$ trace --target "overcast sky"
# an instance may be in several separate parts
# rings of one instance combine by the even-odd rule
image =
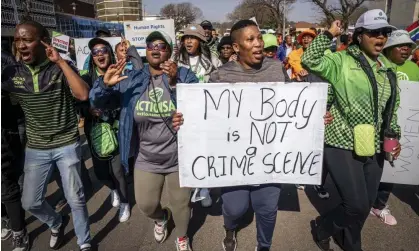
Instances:
[[[143,0],[143,4],[145,5],[145,9],[146,13],[151,14],[158,14],[161,7],[168,3],[173,3],[190,2],[201,9],[203,12],[204,19],[207,19],[211,21],[226,21],[226,15],[234,9],[240,2],[240,0]],[[317,18],[316,13],[312,11],[312,5],[309,3],[301,3],[300,4],[301,0],[297,0],[297,3],[294,4],[292,11],[288,13],[288,18],[293,21],[302,21],[315,22]]]

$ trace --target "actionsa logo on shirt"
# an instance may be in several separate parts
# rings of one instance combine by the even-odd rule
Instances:
[[[148,94],[149,100],[138,100],[135,109],[138,116],[165,117],[170,117],[173,111],[177,110],[176,109],[171,99],[167,100],[161,100],[164,95],[164,88],[156,87],[149,91]]]

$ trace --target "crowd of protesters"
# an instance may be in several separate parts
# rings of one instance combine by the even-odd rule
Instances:
[[[210,207],[212,203],[209,189],[191,189],[180,187],[177,142],[177,131],[181,130],[184,119],[181,111],[176,111],[176,84],[260,82],[325,82],[329,84],[328,103],[324,118],[325,128],[323,184],[314,188],[321,199],[329,199],[329,194],[323,186],[328,173],[338,190],[343,202],[313,221],[313,237],[320,250],[329,251],[331,238],[344,250],[361,251],[361,231],[369,214],[375,215],[388,225],[394,225],[398,222],[390,212],[387,202],[393,186],[388,183],[380,183],[384,164],[382,139],[389,133],[400,139],[401,131],[397,121],[397,109],[400,103],[399,80],[419,81],[418,52],[417,45],[405,30],[398,30],[389,24],[383,11],[377,9],[365,12],[358,20],[353,34],[342,34],[342,23],[336,20],[327,31],[320,33],[315,29],[307,29],[296,36],[295,32],[262,35],[256,23],[250,20],[241,20],[234,24],[229,35],[219,41],[210,21],[188,25],[178,43],[163,31],[154,31],[146,37],[146,65],[133,47],[124,37],[114,48],[103,38],[112,36],[107,29],[100,29],[88,44],[90,52],[82,71],[75,68],[70,56],[59,52],[50,45],[50,35],[45,27],[35,21],[24,21],[16,27],[12,53],[2,48],[2,170],[2,240],[12,238],[14,251],[30,250],[30,242],[24,219],[26,210],[49,227],[51,235],[49,245],[51,249],[58,249],[63,245],[65,227],[69,218],[56,212],[45,199],[50,178],[55,177],[71,210],[75,234],[81,251],[93,250],[82,170],[86,168],[82,157],[79,127],[83,127],[91,154],[95,176],[110,190],[112,206],[120,209],[118,218],[121,223],[128,221],[131,215],[127,175],[133,175],[135,200],[141,212],[153,221],[155,242],[162,243],[169,237],[168,224],[173,218],[176,251],[192,251],[187,232],[191,214],[190,201],[201,201],[203,207]],[[270,250],[276,221],[281,184],[266,184],[257,186],[221,187],[222,209],[225,237],[221,242],[224,251],[235,251],[238,246],[236,237],[239,224],[250,205],[255,213],[257,237],[256,251]],[[161,200],[164,185],[167,189],[170,207],[162,207]],[[370,137],[365,137],[361,147],[354,139],[368,129]],[[332,40],[341,37],[341,45],[334,53],[331,49]],[[397,159],[401,150],[399,142],[392,150],[392,156]],[[302,184],[296,187],[303,190],[306,185]]]

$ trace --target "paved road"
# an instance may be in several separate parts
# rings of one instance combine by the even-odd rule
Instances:
[[[169,251],[176,250],[174,246],[174,237],[172,236],[162,245],[155,244],[153,237],[153,223],[142,215],[137,207],[133,206],[131,219],[127,222],[119,224],[117,210],[111,207],[110,202],[109,190],[101,185],[95,177],[89,159],[86,163],[93,185],[93,192],[88,201],[88,209],[90,216],[92,236],[100,251],[128,251],[132,250],[149,251]],[[297,191],[293,185],[284,185],[279,204],[278,216],[272,251],[317,251],[318,249],[312,240],[310,232],[310,221],[322,212],[331,208],[340,200],[332,182],[328,179],[326,186],[331,193],[331,199],[327,201],[320,200],[310,187],[304,191]],[[413,194],[416,187],[397,185],[389,201],[393,213],[397,218],[398,226],[386,226],[373,216],[369,216],[363,231],[363,246],[365,251],[381,250],[386,251],[419,251],[419,199]],[[193,247],[195,251],[222,251],[221,242],[224,236],[220,203],[216,203],[211,209],[203,209],[198,205],[194,205],[190,234],[193,238]],[[33,244],[32,251],[43,251],[48,250],[49,234],[47,227],[28,214],[27,219],[28,227]],[[255,223],[252,212],[248,212],[244,227],[238,234],[238,251],[253,250],[256,244],[256,238]],[[71,220],[65,231],[66,243],[60,250],[78,250]],[[56,184],[54,182],[49,185],[48,200],[52,201],[56,199],[58,193]],[[9,240],[2,243],[2,250],[11,250]],[[135,204],[132,183],[129,188],[131,203]],[[71,216],[69,208],[65,207],[61,212]],[[163,195],[163,204],[167,203],[166,195]],[[335,251],[340,249],[334,245]]]

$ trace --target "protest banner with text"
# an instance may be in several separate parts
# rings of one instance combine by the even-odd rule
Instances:
[[[311,84],[303,83],[247,83],[227,84],[212,83],[208,84],[178,84],[177,89],[177,103],[178,111],[184,114],[184,122],[178,134],[179,167],[180,183],[181,187],[220,187],[259,184],[274,183],[320,184],[322,171],[324,138],[324,116],[326,109],[328,87],[326,83],[315,83]]]
[[[53,47],[62,50],[66,52],[69,50],[70,41],[70,37],[68,36],[55,31],[53,31],[52,34],[52,40],[51,42]]]
[[[84,65],[85,65],[89,55],[90,55],[90,50],[88,47],[88,42],[93,38],[81,38],[79,39],[74,39],[74,41],[76,56],[77,68],[81,70],[83,70]],[[121,41],[121,37],[105,37],[101,39],[103,39],[109,42],[112,47],[112,50],[114,50],[116,44],[117,44]]]
[[[400,143],[402,148],[401,153],[398,159],[394,161],[394,167],[392,167],[386,160],[382,178],[383,182],[415,185],[419,185],[419,101],[418,97],[419,91],[419,82],[399,81],[399,86],[401,90],[400,97],[400,106],[398,112],[398,123],[401,128],[401,136]]]
[[[124,22],[124,32],[125,36],[130,43],[136,47],[138,52],[140,56],[144,57],[146,56],[145,52],[146,46],[146,38],[151,32],[156,31],[164,31],[172,40],[174,46],[175,42],[175,36],[174,19],[168,19],[166,20],[140,21]]]

